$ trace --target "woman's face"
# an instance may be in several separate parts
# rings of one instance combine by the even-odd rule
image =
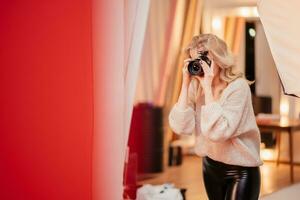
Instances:
[[[215,75],[219,75],[220,69],[220,68],[214,61],[211,55],[209,53],[207,56],[212,62],[212,64],[211,64],[214,68],[214,73]],[[195,49],[190,49],[189,54],[190,52],[190,57],[191,59],[195,59],[198,58],[199,53],[198,52],[202,50],[200,49],[193,48]]]

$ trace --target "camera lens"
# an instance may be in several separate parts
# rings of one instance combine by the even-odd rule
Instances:
[[[207,63],[210,68],[211,64],[211,60],[207,57],[208,52],[206,51],[204,52],[199,54],[199,57],[194,60],[190,61],[188,65],[188,72],[192,75],[194,75],[203,76],[204,74],[203,66],[201,65],[199,61],[201,60]]]
[[[196,59],[194,60],[190,62],[189,61],[188,68],[188,72],[192,75],[196,75],[203,76],[204,74],[203,68],[202,67],[200,63],[199,64],[200,59]]]

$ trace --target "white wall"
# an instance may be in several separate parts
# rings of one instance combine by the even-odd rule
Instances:
[[[255,50],[255,63],[256,67],[255,71],[256,81],[256,92],[258,96],[272,96],[272,109],[273,113],[279,114],[280,100],[280,92],[281,88],[279,79],[274,61],[272,56],[261,22],[257,20],[256,25]]]

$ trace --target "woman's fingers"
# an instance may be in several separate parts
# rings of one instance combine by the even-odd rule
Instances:
[[[208,64],[204,61],[202,60],[200,60],[200,63],[203,68],[203,70],[205,73],[209,73],[210,71]]]
[[[203,86],[204,77],[197,76],[193,76],[193,78],[194,78],[198,81],[201,86]]]
[[[200,82],[201,81],[201,77],[199,76],[194,76],[192,77],[196,79]]]
[[[198,88],[197,91],[196,97],[196,101],[198,101],[201,96],[203,95],[203,91],[202,86],[199,81],[198,87],[196,88]]]
[[[184,65],[182,69],[183,77],[183,83],[188,84],[189,84],[190,80],[191,80],[191,76],[189,72],[188,71],[188,64],[190,59],[186,59],[185,61],[184,59]]]
[[[192,60],[191,58],[188,58],[184,60],[184,63],[186,63]]]
[[[201,60],[200,63],[202,65],[203,69],[205,75],[212,76],[214,75],[213,70],[213,65],[214,67],[213,62],[209,68],[209,66],[206,62]]]
[[[184,66],[183,67],[184,69],[187,68],[188,65],[190,60],[192,59],[189,58],[187,59],[185,59],[184,62]]]
[[[188,64],[185,64],[182,69],[182,72],[187,73],[188,72],[187,65]]]
[[[193,59],[190,58],[188,58],[184,60],[184,65],[182,69],[182,72],[188,74],[189,74],[188,71],[188,66],[189,62]]]
[[[205,77],[195,76],[193,77],[197,80],[198,80],[200,86],[202,89],[205,85]]]
[[[186,67],[183,67],[182,69],[182,73],[185,74],[187,73],[187,71]]]

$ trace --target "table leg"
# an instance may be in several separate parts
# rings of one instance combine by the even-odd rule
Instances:
[[[290,162],[290,178],[292,184],[294,182],[294,178],[293,163],[294,165],[293,158],[293,144],[292,131],[287,132],[289,133],[289,146]]]
[[[280,131],[276,131],[276,136],[277,150],[277,156],[276,165],[278,166],[279,165],[280,153],[280,148],[281,136],[281,132]]]

